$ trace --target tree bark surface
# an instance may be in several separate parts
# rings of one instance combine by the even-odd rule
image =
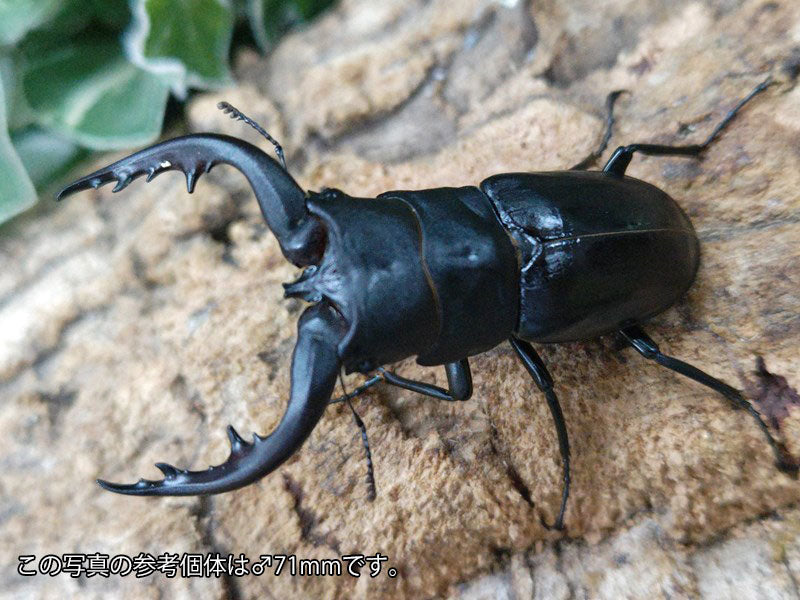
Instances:
[[[561,493],[561,463],[549,408],[506,343],[472,359],[475,393],[469,402],[443,403],[380,385],[354,402],[369,431],[379,496],[368,502],[361,437],[346,406],[331,407],[304,447],[278,471],[246,489],[210,498],[141,499],[105,493],[93,481],[160,477],[154,461],[200,469],[227,456],[226,424],[266,434],[278,423],[288,396],[290,359],[301,302],[282,298],[281,284],[297,275],[264,225],[243,176],[219,166],[188,197],[182,176],[170,174],[112,196],[109,187],[46,206],[5,226],[0,235],[0,501],[1,593],[9,597],[330,598],[800,598],[800,483],[776,470],[769,447],[752,419],[709,390],[646,361],[615,337],[539,348],[556,382],[572,445],[572,490],[563,534],[542,526],[555,520]],[[605,96],[622,88],[611,147],[634,142],[700,143],[733,105],[769,74],[777,82],[748,106],[702,159],[635,157],[628,172],[669,192],[690,215],[702,242],[702,262],[695,285],[677,305],[646,326],[664,350],[744,390],[796,458],[800,458],[800,90],[800,5],[794,0],[632,0],[556,2],[423,1],[381,2],[346,0],[311,27],[287,37],[267,58],[246,52],[237,57],[238,88],[196,96],[188,110],[191,131],[222,131],[270,148],[254,132],[214,108],[224,98],[262,124],[285,145],[290,169],[305,188],[337,187],[359,197],[390,190],[469,185],[497,172],[567,169],[596,146],[603,130]],[[388,555],[382,575],[354,577],[226,576],[216,578],[19,576],[18,555],[212,553],[243,555],[295,554],[299,559],[332,559],[351,554]],[[393,367],[403,376],[445,385],[444,369],[421,368],[410,359]]]

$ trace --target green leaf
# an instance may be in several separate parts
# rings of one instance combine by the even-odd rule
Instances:
[[[0,223],[21,212],[35,203],[37,198],[33,184],[27,174],[21,160],[15,150],[8,135],[5,110],[5,98],[2,79],[0,79]]]
[[[28,173],[35,186],[40,189],[51,183],[79,160],[86,156],[87,152],[74,143],[60,135],[35,127],[31,127],[12,134],[12,142]]]
[[[285,2],[281,0],[248,0],[246,10],[247,17],[254,37],[262,51],[266,52],[271,48],[286,25],[286,21],[284,9]]]
[[[310,20],[329,7],[333,4],[333,0],[293,0],[291,3],[295,5],[300,14],[305,21]]]
[[[276,42],[279,37],[298,23],[309,20],[333,4],[333,0],[245,0],[246,4],[244,10],[256,41],[262,50],[266,51]]]
[[[24,98],[19,81],[19,76],[16,62],[11,55],[0,55],[0,76],[5,92],[6,127],[10,132],[26,126],[33,122],[33,115]]]
[[[0,45],[9,45],[14,44],[21,40],[27,32],[47,22],[57,11],[59,7],[59,0],[0,0]]]
[[[108,26],[116,29],[121,30],[129,23],[131,16],[129,0],[89,0],[89,4],[92,5],[94,16]]]
[[[145,144],[155,139],[160,131],[169,89],[159,78],[138,68],[126,60],[117,44],[81,42],[69,45],[45,54],[29,64],[22,78],[23,91],[38,123],[43,126],[59,132],[76,142],[94,149],[116,149]]]
[[[228,65],[228,58],[234,23],[234,12],[226,0],[134,0],[134,24],[126,34],[125,45],[132,62],[161,76],[170,83],[177,96],[184,97],[188,86],[204,88],[217,87],[231,83],[231,77]]]

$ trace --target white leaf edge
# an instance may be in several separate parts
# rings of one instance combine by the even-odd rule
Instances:
[[[150,32],[151,25],[149,16],[145,7],[146,0],[131,0],[131,8],[133,16],[131,24],[122,35],[122,42],[125,53],[129,61],[135,65],[160,77],[169,84],[173,94],[180,100],[184,101],[188,94],[188,87],[194,87],[204,89],[219,89],[230,85],[234,82],[230,72],[221,79],[210,79],[189,71],[183,62],[176,58],[150,58],[144,56],[144,50],[145,42]],[[223,7],[232,10],[229,0],[215,0]]]
[[[8,37],[0,36],[0,45],[14,45],[23,39],[28,32],[39,27],[51,19],[58,11],[60,2],[57,0],[48,0],[33,6],[28,5],[29,11],[25,18],[16,22],[18,29],[9,33]],[[3,10],[15,10],[9,7],[14,4],[14,0],[0,0],[0,18],[5,17]]]
[[[151,104],[162,107],[159,117],[163,118],[163,107],[167,101],[168,86],[159,78],[137,67],[120,55],[118,59],[108,63],[89,77],[84,78],[79,84],[69,90],[61,109],[55,112],[34,110],[35,122],[40,126],[58,133],[82,146],[94,150],[118,150],[150,143],[161,133],[161,121],[151,130],[112,137],[92,135],[77,128],[85,116],[105,93],[114,88],[122,85],[141,74],[153,77],[163,92],[159,97],[150,99]],[[65,47],[47,57],[40,65],[57,60],[62,54],[75,52],[75,48]]]

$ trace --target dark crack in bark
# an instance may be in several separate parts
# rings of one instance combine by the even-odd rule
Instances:
[[[218,554],[225,557],[230,553],[215,537],[216,524],[214,518],[214,508],[213,499],[208,496],[200,496],[192,514],[196,518],[197,529],[202,543],[208,552]],[[224,597],[228,600],[242,600],[244,596],[236,577],[223,570],[220,580],[224,593]]]
[[[577,591],[574,583],[567,575],[564,564],[564,551],[563,547],[567,542],[562,539],[558,539],[553,546],[553,550],[556,558],[555,571],[561,575],[569,593],[569,599],[573,600],[577,598]],[[584,590],[584,596],[586,596],[586,590]],[[575,544],[580,545],[580,541]]]
[[[63,412],[69,409],[74,403],[77,393],[76,391],[62,388],[55,393],[49,393],[43,392],[39,394],[40,400],[46,404],[49,424],[50,423],[51,427],[55,428]]]
[[[169,390],[177,400],[185,402],[188,405],[190,412],[198,416],[202,425],[205,425],[207,421],[207,416],[202,408],[203,404],[199,392],[190,388],[185,377],[179,373],[170,384]]]
[[[536,505],[532,499],[530,490],[517,470],[509,458],[498,448],[500,440],[494,423],[490,421],[490,428],[491,432],[490,439],[490,444],[492,452],[496,455],[503,465],[507,476],[511,485],[528,505],[533,508]]]
[[[781,558],[781,563],[784,565],[794,593],[796,598],[800,599],[800,586],[794,573],[792,570],[787,558],[784,554]]]
[[[315,532],[319,519],[315,512],[303,505],[303,500],[305,495],[301,485],[285,472],[282,474],[286,491],[291,495],[294,501],[294,510],[299,520],[301,529],[301,538],[310,543],[315,547],[324,546],[329,548],[339,555],[342,554],[340,543],[332,533],[322,534]]]

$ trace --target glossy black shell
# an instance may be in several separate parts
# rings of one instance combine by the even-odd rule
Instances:
[[[487,197],[476,187],[387,192],[374,199],[354,198],[335,190],[309,196],[307,203],[310,212],[322,221],[327,232],[327,246],[321,263],[313,275],[291,289],[297,292],[303,289],[313,290],[340,310],[350,327],[339,347],[339,356],[347,371],[367,371],[414,355],[423,366],[449,363],[486,351],[508,338],[518,323],[518,261],[512,240],[499,222]]]
[[[600,172],[570,171],[543,173],[515,173],[492,176],[481,183],[481,188],[492,201],[500,219],[517,244],[520,258],[519,319],[514,335],[532,342],[560,342],[589,339],[647,319],[674,304],[690,286],[696,273],[699,259],[699,243],[689,219],[671,197],[651,184],[629,177]]]

